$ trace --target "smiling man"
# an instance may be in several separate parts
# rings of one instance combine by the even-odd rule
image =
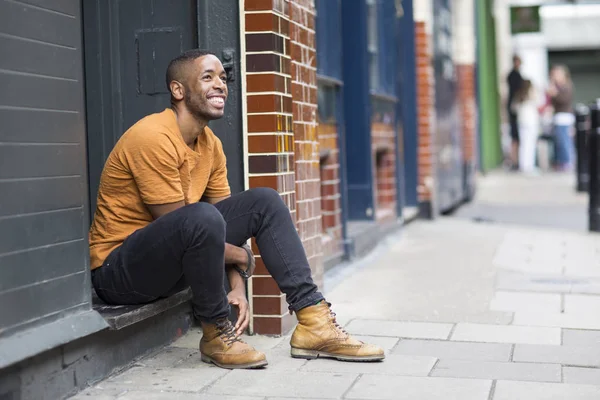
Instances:
[[[253,189],[231,196],[227,176],[226,161],[221,142],[207,126],[208,122],[222,117],[228,92],[224,68],[218,58],[207,52],[191,50],[171,61],[167,71],[167,85],[171,94],[171,108],[141,119],[122,136],[109,156],[101,176],[96,212],[90,231],[90,250],[93,286],[101,299],[110,304],[142,304],[166,297],[191,286],[193,313],[203,327],[203,337],[200,343],[201,359],[224,368],[257,368],[267,364],[265,355],[242,341],[238,336],[248,327],[249,315],[244,282],[254,271],[254,257],[246,243],[251,236],[255,238],[266,267],[286,296],[291,311],[296,313],[299,323],[291,339],[291,356],[301,358],[329,357],[344,360],[367,361],[384,359],[382,348],[356,341],[342,329],[312,279],[309,264],[288,209],[276,191],[266,188]],[[238,308],[238,319],[235,328],[228,319],[230,303]],[[232,290],[226,294],[224,282],[226,275]]]

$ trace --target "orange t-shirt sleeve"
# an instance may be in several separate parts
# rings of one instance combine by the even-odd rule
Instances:
[[[179,158],[175,146],[166,134],[153,132],[148,134],[138,134],[130,138],[124,152],[127,163],[139,190],[142,201],[149,205],[168,204],[184,200],[184,196],[179,173]]]
[[[214,151],[213,158],[213,168],[206,188],[204,194],[204,196],[211,198],[216,198],[229,196],[231,193],[227,177],[226,157],[223,150],[221,141],[215,135],[215,144],[213,150]]]

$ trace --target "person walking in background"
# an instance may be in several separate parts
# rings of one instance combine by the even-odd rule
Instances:
[[[537,170],[535,162],[536,158],[536,146],[540,131],[539,97],[531,81],[525,79],[519,89],[515,94],[512,104],[512,111],[516,116],[518,122],[519,140],[518,158],[519,168],[523,173],[530,174],[535,174]]]
[[[553,120],[555,143],[555,168],[561,171],[568,170],[571,166],[573,151],[573,146],[570,133],[572,127],[574,123],[574,116],[572,111],[573,87],[567,67],[563,65],[557,65],[552,67],[550,74],[550,84],[548,90],[554,112]]]
[[[515,95],[523,83],[523,79],[520,73],[521,60],[519,56],[515,55],[513,58],[513,68],[507,78],[508,90],[507,111],[509,116],[510,126],[511,148],[511,168],[514,170],[518,169],[519,151],[519,143],[520,139],[518,121],[518,116],[513,110],[512,105]]]

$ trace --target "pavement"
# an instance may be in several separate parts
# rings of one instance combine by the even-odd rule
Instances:
[[[73,398],[78,400],[139,399],[207,400],[376,399],[411,400],[537,400],[560,399],[577,400],[600,399],[600,236],[588,233],[580,226],[567,226],[562,217],[553,219],[555,226],[531,210],[519,221],[497,216],[510,216],[511,203],[518,208],[537,198],[541,203],[585,213],[585,205],[565,176],[546,176],[523,185],[523,177],[493,174],[481,179],[478,194],[470,209],[483,210],[492,203],[503,210],[490,222],[475,221],[465,214],[411,223],[399,233],[385,239],[365,259],[329,270],[325,282],[326,296],[346,329],[361,339],[381,345],[386,349],[386,360],[378,363],[347,363],[320,359],[309,361],[292,359],[289,355],[289,337],[247,336],[246,340],[267,353],[270,365],[263,370],[229,371],[201,363],[197,348],[201,334],[196,328],[164,349],[136,362],[131,368],[100,383]],[[495,187],[501,181],[504,188]]]

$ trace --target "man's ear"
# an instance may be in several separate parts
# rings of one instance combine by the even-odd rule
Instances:
[[[169,88],[170,86],[171,96],[176,100],[183,100],[185,91],[184,85],[177,81],[174,80],[170,82]]]

